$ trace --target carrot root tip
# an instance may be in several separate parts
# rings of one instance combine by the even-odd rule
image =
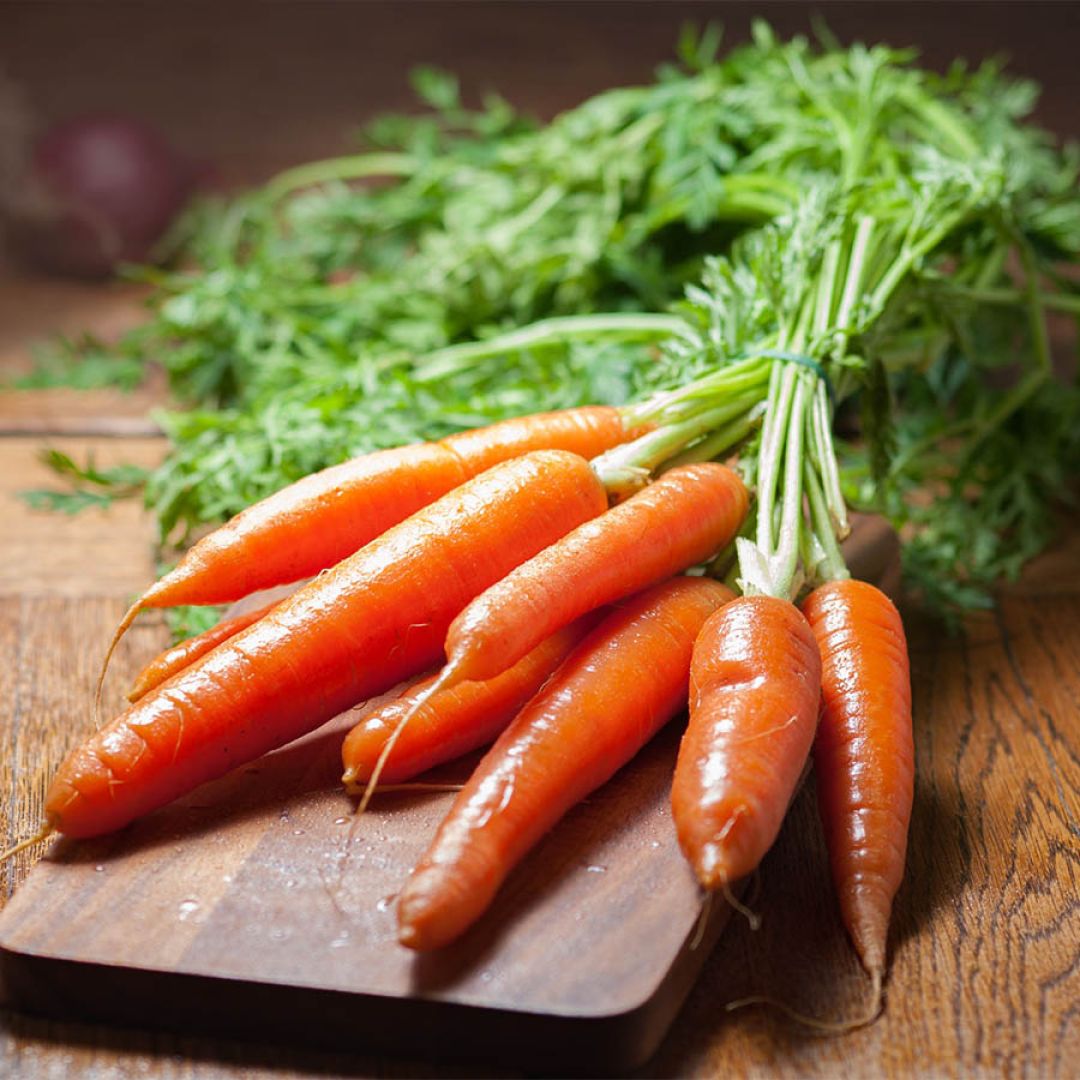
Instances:
[[[132,624],[145,605],[146,595],[135,601],[123,616],[110,642],[101,666],[95,690],[94,703],[94,718],[96,727],[100,727],[100,723],[104,684],[108,668],[114,652],[120,640]]]
[[[36,833],[14,845],[6,851],[0,854],[0,863],[4,862],[41,841],[48,839],[56,833],[56,829],[50,824],[45,824]]]
[[[824,1036],[834,1036],[846,1034],[871,1024],[880,1016],[881,1010],[877,1002],[871,1010],[862,1016],[846,1021],[828,1021],[819,1019],[800,1012],[780,1000],[764,995],[753,995],[724,1004],[725,1012],[732,1012],[748,1006],[760,1005],[776,1009],[789,1019]]]
[[[727,903],[747,920],[751,930],[756,932],[760,929],[762,922],[760,915],[741,902],[731,890],[726,880],[721,882],[720,889]]]

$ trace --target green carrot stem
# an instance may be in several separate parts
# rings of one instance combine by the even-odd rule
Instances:
[[[275,202],[296,189],[329,182],[361,179],[379,176],[391,176],[402,177],[411,175],[416,167],[415,161],[409,155],[390,153],[372,153],[340,157],[303,164],[280,172],[264,185],[261,193],[269,202]]]
[[[815,540],[821,551],[821,557],[815,559],[817,575],[822,581],[842,580],[850,576],[834,532],[832,516],[818,474],[809,459],[804,464],[804,484],[810,509],[811,527],[806,534]]]
[[[430,353],[418,366],[414,378],[421,383],[439,380],[478,361],[505,353],[560,346],[569,341],[602,338],[625,341],[649,341],[668,337],[679,332],[684,323],[677,317],[659,314],[635,313],[604,314],[556,317],[540,321],[523,328],[478,341],[449,346]]]
[[[726,424],[665,462],[662,467],[662,472],[680,465],[713,460],[734,449],[758,426],[764,413],[764,402],[759,402],[740,416]]]
[[[709,374],[675,390],[662,392],[641,403],[624,408],[624,416],[638,424],[647,423],[676,423],[693,415],[718,398],[753,389],[760,398],[760,392],[766,388],[773,366],[773,360],[757,356],[751,356],[724,365]]]
[[[759,394],[744,393],[676,424],[665,425],[608,451],[593,460],[593,467],[602,480],[611,473],[621,473],[627,469],[652,471],[689,445],[740,420],[759,403]]]

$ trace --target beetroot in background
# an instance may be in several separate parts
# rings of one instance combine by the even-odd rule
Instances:
[[[189,168],[151,127],[122,115],[99,114],[75,117],[56,124],[34,140],[16,189],[5,195],[5,227],[18,258],[36,269],[60,275],[87,278],[107,277],[122,263],[149,261],[158,242],[186,201],[192,185]]]

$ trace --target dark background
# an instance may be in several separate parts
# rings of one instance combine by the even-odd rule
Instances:
[[[0,69],[21,87],[39,123],[85,110],[121,110],[155,122],[183,151],[209,162],[226,184],[255,180],[287,164],[348,149],[351,131],[371,113],[413,102],[405,72],[417,62],[435,63],[458,72],[469,95],[493,87],[520,107],[546,117],[609,85],[646,80],[658,62],[671,56],[682,23],[723,22],[728,42],[746,39],[752,17],[766,16],[781,33],[808,32],[816,12],[841,39],[918,46],[926,63],[939,69],[961,54],[971,60],[1009,53],[1014,71],[1039,79],[1046,87],[1038,118],[1059,133],[1080,137],[1080,4],[1073,2],[776,2],[772,3],[596,2],[196,3],[106,3],[0,2]]]

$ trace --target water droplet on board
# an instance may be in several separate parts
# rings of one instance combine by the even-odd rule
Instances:
[[[94,866],[94,871],[97,873],[101,873],[105,871],[105,866],[100,864]]]
[[[345,930],[340,933],[337,937],[333,938],[330,942],[330,947],[335,949],[347,946],[349,942],[349,931]]]
[[[589,865],[587,868],[587,872],[594,873],[603,873],[607,871],[607,867],[603,865],[597,865]]]
[[[397,897],[398,893],[393,893],[379,899],[376,904],[376,909],[380,912],[385,912],[390,909]]]
[[[195,899],[186,899],[181,901],[178,907],[178,916],[181,921],[187,921],[200,907],[199,901]]]
[[[349,821],[349,817],[342,816],[334,819],[334,824],[339,826],[347,824]]]

